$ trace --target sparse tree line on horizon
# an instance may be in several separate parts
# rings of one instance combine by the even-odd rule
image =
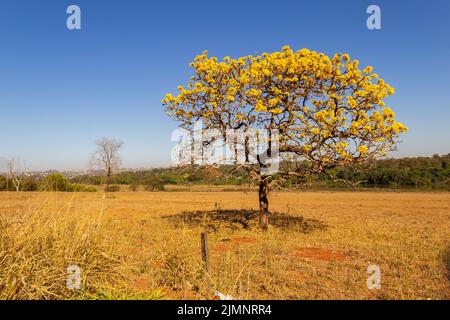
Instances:
[[[20,183],[16,182],[17,180],[13,179],[7,175],[0,175],[0,191],[13,191],[17,192],[21,191],[25,192],[42,191],[72,192],[96,192],[97,190],[95,187],[82,184],[72,183],[67,180],[61,173],[55,172],[44,177],[40,177],[31,175],[24,175],[20,177]]]
[[[45,177],[29,175],[24,171],[20,171],[15,167],[14,178],[6,173],[0,175],[0,191],[48,191],[71,192],[96,192],[102,184],[111,192],[120,191],[120,186],[129,186],[128,190],[164,191],[166,185],[188,185],[197,184],[246,186],[253,182],[245,170],[235,170],[230,166],[222,166],[217,168],[209,167],[199,167],[181,168],[175,167],[123,172],[117,172],[109,177],[105,174],[101,175],[86,175],[74,178],[64,177],[62,173],[54,172]],[[280,188],[291,189],[298,187],[305,187],[318,188],[323,187],[330,188],[348,185],[342,182],[347,181],[356,185],[361,188],[368,187],[393,188],[415,188],[422,189],[429,188],[450,189],[450,154],[439,156],[379,160],[364,164],[358,168],[352,167],[339,167],[335,169],[335,175],[342,183],[330,180],[328,176],[320,175],[314,181],[305,181],[295,177],[280,182]]]
[[[25,162],[17,158],[10,158],[3,161],[6,172],[4,175],[0,175],[0,191],[54,191],[77,192],[96,192],[98,188],[68,181],[61,173],[55,172],[43,177],[39,177],[28,174]],[[105,177],[104,181],[105,185],[104,192],[117,191],[115,187],[110,185],[113,174],[118,171],[121,161],[119,154],[119,150],[123,146],[123,142],[113,139],[104,137],[95,141],[96,149],[92,154],[90,158],[91,165],[101,169],[104,173]]]
[[[415,188],[422,189],[431,188],[450,189],[450,154],[440,156],[393,159],[376,160],[368,161],[357,166],[339,166],[332,170],[335,179],[331,179],[329,175],[324,174],[315,176],[308,180],[301,177],[275,177],[280,181],[278,189],[310,188],[328,188],[341,187],[345,188],[357,186],[361,188]],[[250,185],[254,182],[245,169],[236,170],[233,166],[224,165],[219,167],[203,167],[199,166],[160,168],[149,170],[120,172],[112,178],[112,185],[129,185],[131,190],[136,190],[138,186],[143,186],[147,190],[164,190],[164,185],[190,185],[194,184],[227,185],[243,186]],[[93,185],[102,185],[102,176],[84,176],[75,179],[83,183]],[[284,166],[293,165],[284,162]]]

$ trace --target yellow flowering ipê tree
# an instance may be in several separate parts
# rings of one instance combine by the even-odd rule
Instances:
[[[394,112],[385,105],[384,98],[394,94],[394,89],[378,76],[370,66],[360,69],[358,60],[351,60],[348,54],[336,54],[332,57],[307,49],[293,51],[288,45],[279,52],[267,53],[257,56],[247,56],[236,59],[226,57],[221,61],[214,57],[208,57],[207,51],[197,57],[191,64],[194,74],[186,87],[180,86],[178,95],[167,94],[163,101],[167,114],[180,123],[183,128],[192,130],[195,121],[201,120],[205,128],[218,130],[225,140],[227,130],[250,130],[256,128],[267,132],[269,148],[272,141],[270,132],[277,131],[277,150],[282,158],[302,162],[298,169],[278,172],[277,176],[296,175],[325,172],[336,166],[356,163],[383,156],[389,151],[394,150],[400,133],[407,131],[407,127],[395,120]],[[257,157],[257,163],[239,163],[259,178],[260,226],[265,230],[268,226],[268,200],[269,182],[274,176],[264,174],[263,169],[266,165],[261,157]]]

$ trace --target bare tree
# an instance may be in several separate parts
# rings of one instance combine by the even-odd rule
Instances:
[[[26,174],[26,169],[25,162],[17,158],[10,158],[5,161],[5,165],[7,172],[7,179],[11,179],[14,186],[17,192],[19,192],[21,188],[22,184],[22,182]]]
[[[123,146],[123,142],[114,139],[103,137],[103,138],[96,140],[95,143],[97,147],[91,158],[91,163],[95,165],[104,170],[106,177],[106,181],[105,192],[107,191],[111,182],[111,177],[119,168],[121,161],[119,154],[119,149]]]

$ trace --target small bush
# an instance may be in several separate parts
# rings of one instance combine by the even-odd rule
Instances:
[[[55,172],[48,175],[45,179],[46,185],[46,189],[49,191],[66,191],[68,186],[67,187],[67,182],[63,175]]]
[[[164,191],[165,189],[165,182],[161,177],[157,176],[150,178],[145,181],[145,190],[148,191]]]

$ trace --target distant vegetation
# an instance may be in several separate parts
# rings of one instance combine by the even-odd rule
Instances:
[[[443,188],[450,189],[450,154],[442,156],[436,155],[429,157],[405,158],[399,159],[379,160],[367,165],[359,170],[353,170],[349,168],[340,168],[336,169],[336,176],[342,179],[347,179],[354,182],[360,181],[364,181],[363,186],[372,187],[395,187],[434,188]]]
[[[279,188],[334,188],[345,187],[352,183],[360,188],[396,188],[437,189],[450,190],[450,154],[440,156],[379,160],[355,167],[337,167],[333,170],[333,174],[338,180],[333,180],[324,174],[306,181],[295,177],[280,181]],[[161,168],[137,171],[127,171],[116,174],[111,179],[110,192],[121,190],[120,186],[128,185],[130,190],[164,191],[166,185],[190,185],[194,184],[227,185],[243,186],[251,184],[251,180],[245,170],[235,170],[230,166],[223,166],[216,168],[209,167],[205,168],[196,167],[192,168]],[[96,186],[101,186],[106,178],[98,175],[88,175],[67,179],[60,173],[53,173],[45,177],[28,176],[23,179],[21,191],[55,191],[78,192],[96,192]],[[0,191],[16,191],[12,181],[7,182],[6,175],[0,175]]]
[[[97,190],[95,187],[87,185],[76,183],[69,182],[61,173],[51,173],[45,177],[27,176],[23,178],[20,190],[23,191],[48,191],[71,192],[96,192]],[[9,181],[7,181],[7,177],[1,174],[0,179],[0,191],[16,191],[15,186]]]
[[[436,155],[429,157],[392,159],[373,161],[357,167],[338,167],[334,169],[333,175],[340,180],[335,181],[325,175],[320,175],[309,181],[301,180],[295,176],[281,182],[280,187],[289,188],[309,186],[313,187],[338,187],[348,185],[347,181],[361,187],[400,188],[416,188],[420,189],[431,188],[450,189],[450,154],[442,156]],[[218,185],[248,185],[252,181],[245,170],[235,170],[230,166],[222,166],[217,168],[163,168],[141,171],[129,171],[118,174],[113,178],[112,183],[118,185],[130,185],[132,190],[136,190],[138,185],[142,185],[147,191],[164,190],[165,185],[209,184]],[[94,176],[85,176],[73,180],[84,184],[97,185],[102,184],[102,177]]]

